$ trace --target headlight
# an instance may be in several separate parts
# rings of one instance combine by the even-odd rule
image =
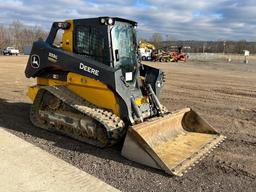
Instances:
[[[70,23],[66,22],[58,22],[57,24],[58,28],[63,29],[69,29],[70,25]]]
[[[115,22],[113,18],[109,17],[100,17],[99,20],[101,24],[106,25],[114,25],[114,21]]]
[[[105,18],[101,18],[100,20],[101,24],[105,24],[105,20],[106,22]]]
[[[115,22],[114,21],[112,18],[108,18],[108,24],[111,25]]]

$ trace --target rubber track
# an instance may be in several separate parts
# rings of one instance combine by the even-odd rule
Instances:
[[[67,88],[64,86],[42,86],[39,91],[38,93],[39,100],[40,98],[40,91],[44,90],[49,92],[55,96],[63,102],[74,109],[85,115],[94,119],[104,126],[103,127],[107,130],[106,131],[108,140],[108,142],[105,146],[110,146],[120,141],[124,135],[126,130],[125,129],[125,125],[123,121],[117,116],[113,113],[109,111],[99,108],[83,99],[75,94]],[[38,122],[34,122],[36,121],[34,116],[36,111],[37,106],[39,101],[36,101],[38,99],[36,99],[34,104],[32,104],[36,106],[32,107],[31,114],[31,119],[33,123],[37,126]],[[46,127],[44,128],[48,129],[50,128]],[[92,144],[91,141],[90,144]]]

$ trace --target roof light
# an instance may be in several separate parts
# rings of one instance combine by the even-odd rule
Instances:
[[[108,24],[111,25],[115,22],[114,21],[112,18],[108,18]]]
[[[105,24],[105,20],[106,22],[105,18],[101,18],[100,20],[101,24]]]
[[[70,27],[70,23],[66,22],[59,22],[57,23],[58,27],[58,28],[63,29],[68,29]]]
[[[100,17],[99,20],[101,24],[106,25],[114,25],[115,21],[113,18],[109,17]]]

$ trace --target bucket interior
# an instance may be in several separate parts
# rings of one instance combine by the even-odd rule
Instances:
[[[137,142],[137,147],[133,147],[128,153],[135,153],[135,155],[127,155],[132,158],[127,157],[127,158],[138,162],[144,164],[141,155],[139,159],[136,158],[136,148],[140,147],[142,149],[146,152],[159,167],[160,169],[164,169],[167,173],[172,173],[177,175],[181,174],[184,170],[196,161],[202,158],[206,153],[223,139],[213,128],[194,111],[188,108],[186,108],[176,113],[167,115],[163,117],[159,117],[153,120],[136,125],[130,128],[128,135],[130,142],[124,145],[131,145],[131,142]],[[124,146],[125,150],[130,150],[128,146]]]

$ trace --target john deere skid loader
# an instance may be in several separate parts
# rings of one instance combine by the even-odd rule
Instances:
[[[34,42],[25,73],[28,78],[37,78],[37,84],[29,88],[28,95],[34,103],[31,108],[30,119],[35,126],[51,131],[58,132],[87,143],[100,147],[107,147],[124,140],[122,155],[133,161],[163,170],[168,173],[180,176],[191,166],[205,155],[225,138],[219,134],[204,120],[195,112],[188,108],[175,112],[169,112],[159,101],[159,94],[164,82],[164,75],[161,70],[140,63],[137,57],[136,22],[120,18],[102,17],[86,19],[68,20],[64,22],[54,22],[48,37],[46,41],[40,40]],[[56,45],[55,41],[57,32],[62,30],[62,45]]]

